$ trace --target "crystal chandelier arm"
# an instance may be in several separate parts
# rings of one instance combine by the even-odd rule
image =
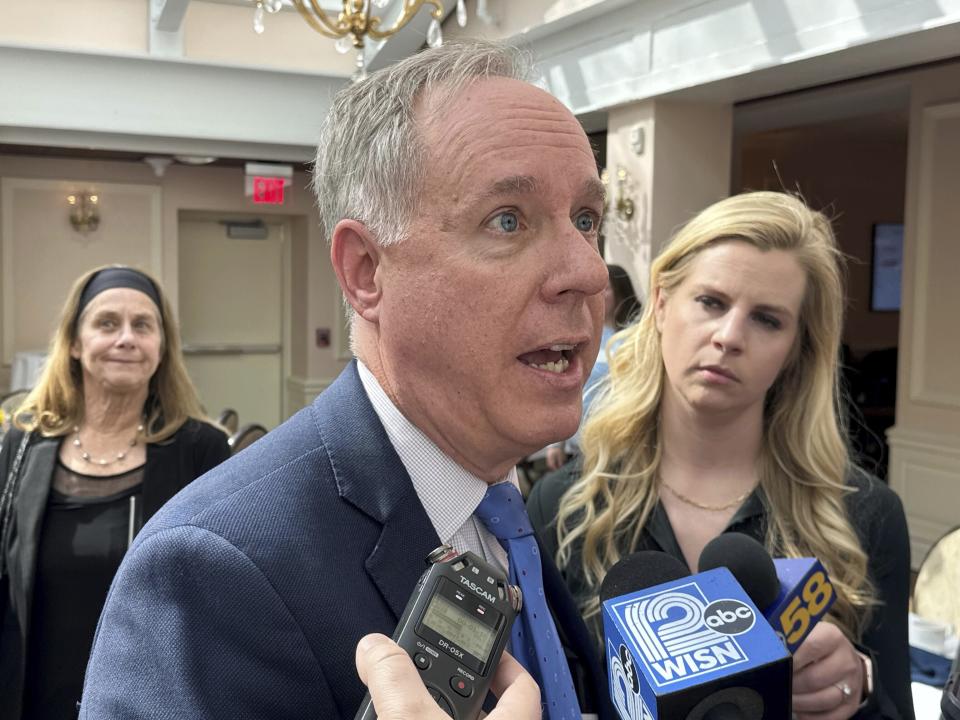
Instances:
[[[402,13],[391,28],[384,30],[377,30],[381,18],[371,18],[367,34],[372,38],[377,40],[384,39],[394,34],[404,27],[426,2],[435,7],[431,12],[434,19],[438,22],[442,19],[444,10],[441,0],[404,0]]]
[[[305,5],[306,0],[293,0],[293,3],[306,22],[317,32],[327,37],[334,39],[338,39],[345,36],[350,32],[349,26],[343,26],[342,23],[334,23],[320,6],[318,0],[309,0],[312,11],[307,9]]]

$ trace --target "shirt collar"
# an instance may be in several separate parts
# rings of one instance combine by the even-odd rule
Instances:
[[[723,532],[747,531],[747,534],[754,534],[749,532],[757,527],[755,520],[764,516],[767,511],[767,497],[761,488],[757,487],[736,511]],[[661,504],[657,502],[651,512],[650,519],[647,524],[647,531],[651,537],[663,551],[685,562],[684,557],[667,514]]]
[[[363,362],[358,360],[358,371],[362,385],[388,436],[410,477],[416,492],[441,542],[449,543],[454,534],[470,519],[488,489],[488,484],[462,467],[449,457],[425,434],[405,417],[395,405]],[[518,477],[514,466],[500,482],[508,481],[518,487]]]

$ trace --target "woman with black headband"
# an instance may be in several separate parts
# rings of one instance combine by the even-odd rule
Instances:
[[[138,529],[177,491],[230,455],[225,434],[205,420],[196,393],[184,367],[176,321],[157,283],[146,274],[128,267],[112,266],[90,271],[76,282],[66,302],[41,379],[14,416],[14,428],[4,439],[0,462],[0,607],[4,611],[0,631],[0,705],[7,720],[76,718],[87,658],[99,615],[115,571]]]

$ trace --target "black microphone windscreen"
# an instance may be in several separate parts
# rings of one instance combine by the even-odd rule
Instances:
[[[766,549],[756,539],[741,533],[731,532],[722,534],[710,541],[704,548],[699,559],[698,570],[702,572],[720,567],[727,567],[757,607],[762,611],[771,605],[779,594],[780,585],[774,563]]]
[[[599,595],[601,602],[643,589],[682,578],[690,574],[689,570],[679,559],[660,551],[638,551],[622,558],[609,569],[601,584]]]

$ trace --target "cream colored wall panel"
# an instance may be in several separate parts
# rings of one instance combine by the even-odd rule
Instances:
[[[258,423],[271,430],[283,420],[279,387],[281,372],[281,357],[279,353],[267,355],[217,356],[185,356],[187,370],[197,389],[202,403],[209,415],[215,417],[225,408],[234,408],[238,413],[240,426],[250,423]]]
[[[3,178],[0,182],[3,290],[3,362],[10,363],[15,351],[45,349],[68,290],[81,274],[98,265],[120,263],[141,267],[159,276],[161,269],[160,189],[156,187],[98,182]],[[67,195],[82,190],[98,193],[101,221],[97,230],[86,234],[76,232],[68,222]]]
[[[288,407],[288,413],[291,414],[309,405],[332,383],[334,379],[307,379],[295,376],[289,376],[286,380],[286,388]]]
[[[921,169],[918,192],[917,243],[917,263],[913,288],[916,311],[914,318],[913,360],[910,377],[910,398],[916,402],[960,409],[960,375],[957,371],[957,359],[960,355],[960,326],[957,319],[957,310],[960,306],[960,285],[957,281],[957,271],[960,266],[960,243],[954,242],[960,223],[960,205],[957,201],[957,190],[960,185],[960,103],[927,107],[922,114]]]
[[[227,238],[225,226],[216,221],[180,221],[179,245],[179,300],[182,336],[185,344],[282,344],[283,263],[282,232],[277,225],[270,225],[271,234],[264,240]]]
[[[147,52],[148,0],[42,0],[0,0],[0,42],[95,50],[102,52]],[[91,78],[78,78],[79,82],[95,87],[96,81]]]
[[[271,222],[265,239],[230,239],[222,222],[210,219],[182,219],[179,223],[179,308],[184,348],[194,382],[209,411],[216,414],[226,406],[239,411],[241,423],[255,422],[274,428],[284,416],[283,379],[287,373],[283,362],[289,363],[289,334],[286,330],[285,289],[290,279],[285,270],[285,225]]]
[[[915,567],[923,558],[929,548],[941,535],[960,524],[960,506],[957,502],[960,479],[960,448],[953,437],[948,435],[894,429],[888,433],[891,455],[891,486],[900,496],[904,503],[911,539],[912,562]]]
[[[184,55],[187,59],[268,68],[281,68],[307,72],[315,71],[326,75],[348,77],[354,70],[354,53],[341,54],[336,51],[333,40],[323,37],[311,29],[297,12],[281,12],[265,16],[265,32],[259,36],[253,29],[253,5],[249,4],[235,6],[217,3],[195,1],[191,2],[184,20]]]
[[[607,260],[622,265],[630,271],[632,281],[641,299],[647,298],[650,264],[669,239],[673,231],[705,207],[729,195],[731,162],[732,106],[725,104],[679,102],[657,100],[639,102],[611,110],[608,116],[607,167],[610,177],[610,209],[604,220]],[[634,216],[628,220],[615,211],[615,202],[621,195],[633,201]],[[627,170],[627,179],[621,187],[618,178],[619,169]]]
[[[929,546],[942,533],[960,522],[960,415],[960,384],[955,380],[960,327],[955,314],[958,306],[957,269],[960,264],[960,249],[957,242],[957,194],[960,184],[957,172],[957,143],[960,127],[960,68],[956,64],[926,69],[911,75],[910,100],[911,106],[904,220],[904,246],[896,418],[896,426],[887,432],[890,445],[890,485],[902,495],[911,533],[914,564],[919,562]]]

